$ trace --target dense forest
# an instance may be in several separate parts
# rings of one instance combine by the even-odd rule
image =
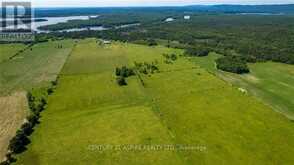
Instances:
[[[37,34],[37,41],[43,41],[50,38],[80,38],[93,37],[145,44],[150,46],[157,45],[156,41],[161,40],[167,41],[167,46],[186,49],[185,53],[194,56],[206,56],[210,52],[214,52],[231,57],[236,57],[246,63],[251,62],[273,61],[290,64],[294,64],[294,15],[288,14],[281,14],[280,10],[289,13],[294,5],[279,5],[272,9],[272,14],[268,13],[254,14],[243,14],[238,12],[245,11],[247,6],[227,6],[227,10],[220,10],[225,7],[224,6],[211,6],[205,10],[199,11],[196,6],[178,7],[146,8],[100,8],[80,9],[81,15],[90,13],[99,15],[98,17],[87,20],[72,20],[66,23],[45,26],[40,29],[45,30],[49,30],[54,32],[47,34]],[[64,32],[58,32],[58,30],[77,28],[93,27],[94,26],[100,26],[107,27],[107,30],[97,31],[88,30],[86,31]],[[66,15],[69,13],[68,9],[60,10],[54,9],[49,10],[46,16],[53,16],[57,14]],[[262,12],[261,7],[257,6],[253,9],[248,12]],[[135,26],[119,28],[116,27],[130,24],[138,24]],[[264,12],[271,9],[270,5],[263,8]],[[45,16],[40,10],[37,15]],[[171,45],[172,42],[179,42],[175,45]],[[169,18],[173,19],[170,21],[165,21]],[[215,13],[211,10],[214,7]],[[184,17],[189,15],[188,19]],[[78,9],[71,9],[74,11]]]
[[[251,72],[250,71],[246,63],[246,61],[242,60],[240,57],[236,56],[227,56],[220,58],[216,60],[216,67],[224,71],[240,74],[247,73]]]
[[[159,22],[170,15],[168,13],[162,14],[160,14],[151,12],[145,13],[147,12],[128,12],[126,13],[116,14],[112,13],[100,15],[97,17],[91,18],[88,20],[71,20],[66,23],[59,23],[57,24],[40,27],[41,30],[46,30],[55,31],[74,28],[81,28],[97,26],[102,26],[106,28],[114,28],[117,26],[130,24],[141,23],[146,23]]]
[[[65,33],[56,33],[41,35],[43,37],[53,36],[74,38],[95,37],[99,37],[116,40],[134,42],[141,40],[147,41],[151,39],[162,39],[170,41],[176,41],[188,47],[208,47],[210,51],[214,51],[224,55],[234,55],[241,56],[248,62],[265,61],[270,60],[290,64],[294,64],[294,16],[290,15],[247,15],[225,14],[203,14],[198,13],[190,14],[191,19],[187,20],[183,19],[185,13],[164,13],[144,12],[134,13],[133,12],[122,14],[112,14],[103,16],[96,19],[103,24],[121,24],[135,22],[141,23],[141,26],[127,28],[115,29],[114,28],[106,31],[89,31]],[[175,19],[173,22],[165,22],[164,19],[171,17]],[[66,26],[71,26],[69,22]]]

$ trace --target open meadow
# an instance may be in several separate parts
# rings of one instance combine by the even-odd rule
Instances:
[[[169,164],[260,164],[293,164],[294,142],[294,127],[293,122],[252,97],[239,91],[238,88],[234,87],[182,56],[182,51],[159,46],[153,47],[115,42],[109,45],[101,45],[94,39],[86,39],[78,42],[65,64],[60,74],[56,91],[49,98],[46,110],[42,114],[41,121],[29,139],[33,142],[27,146],[28,150],[18,156],[16,164],[24,165],[67,164],[120,164]],[[135,62],[157,63],[160,72],[146,75],[138,72],[135,76],[127,77],[127,86],[119,86],[116,81],[115,71],[116,67],[126,66],[133,67]],[[174,53],[178,56],[173,62],[167,63],[163,54]],[[162,147],[164,146],[178,146],[176,147]]]
[[[0,55],[0,63],[1,63],[5,61],[10,60],[8,59],[14,56],[19,52],[27,47],[26,45],[22,44],[1,44]]]
[[[21,53],[9,60],[0,63],[0,94],[8,94],[12,91],[22,90],[24,89],[29,90],[33,87],[36,87],[44,85],[49,82],[55,80],[58,74],[71,51],[74,43],[73,40],[65,40],[61,41],[53,41],[35,44],[30,48]],[[1,49],[2,51],[2,44]],[[62,46],[63,47],[57,47]]]
[[[282,113],[290,119],[294,120],[294,82],[294,66],[280,63],[270,62],[259,63],[249,64],[250,69],[251,73],[241,75],[224,72],[217,70],[215,66],[215,60],[221,56],[212,52],[209,56],[205,57],[196,57],[191,59],[195,64],[200,66],[215,74],[219,77],[230,83],[247,90],[251,94],[255,96],[259,99],[266,104],[270,106],[275,110]]]

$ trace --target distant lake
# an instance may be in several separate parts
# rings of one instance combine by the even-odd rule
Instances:
[[[31,24],[32,30],[36,31],[37,32],[46,32],[38,29],[38,28],[42,26],[52,25],[60,23],[65,23],[70,20],[88,20],[88,19],[97,17],[99,16],[69,16],[67,17],[47,17],[33,18],[33,22]],[[27,27],[26,25],[22,25],[18,27],[20,28],[27,29]],[[35,22],[34,20],[39,20],[37,19],[48,20],[46,21],[39,21]],[[13,28],[13,26],[9,26],[6,28]],[[1,22],[3,20],[1,19],[0,19]],[[28,25],[30,25],[29,23]]]
[[[284,15],[284,13],[237,13],[240,15]]]
[[[93,26],[95,27],[81,28],[75,28],[62,30],[56,31],[59,32],[68,32],[83,31],[89,30],[93,30],[100,31],[109,29],[102,26]],[[39,32],[51,32],[49,31],[43,31],[39,30]]]
[[[164,20],[166,21],[164,22],[171,22],[175,20],[174,18],[168,18]]]
[[[45,17],[35,18],[32,20],[33,22],[27,25],[32,25],[32,30],[36,31],[38,33],[49,33],[54,31],[52,31],[43,30],[37,29],[42,26],[52,25],[60,23],[65,23],[71,20],[88,20],[90,19],[100,17],[98,16],[70,16],[66,17]],[[91,27],[81,28],[77,28],[67,29],[56,31],[57,32],[67,32],[82,31],[90,30],[99,31],[106,30],[110,29],[102,26],[93,26]],[[138,26],[141,24],[139,23],[135,23],[131,24],[127,24],[114,27],[117,29],[121,28],[125,28],[134,26]],[[27,27],[26,25],[22,25],[18,27],[21,29],[27,29]],[[6,28],[13,28],[13,26],[9,26]],[[39,20],[44,20],[42,21],[37,21]],[[3,20],[1,19],[0,19],[1,22]]]
[[[101,26],[93,26],[91,27],[81,28],[77,28],[67,29],[55,31],[43,31],[38,29],[38,32],[41,33],[59,32],[68,32],[83,31],[91,30],[92,31],[99,31],[108,30],[112,28],[109,28]],[[135,23],[131,24],[127,24],[116,26],[113,28],[118,29],[125,28],[134,26],[138,26],[141,24],[139,23]]]
[[[59,23],[65,23],[70,20],[87,20],[91,17],[87,16],[71,16],[69,17],[44,17],[41,19],[45,19],[48,21],[40,22],[33,22],[32,27],[33,30],[39,32],[41,31],[38,28],[42,26],[53,25]]]

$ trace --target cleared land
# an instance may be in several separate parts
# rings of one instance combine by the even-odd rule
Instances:
[[[8,145],[9,140],[14,136],[16,131],[21,125],[24,121],[24,119],[28,113],[27,108],[26,93],[24,92],[17,92],[12,95],[3,97],[0,97],[0,161],[3,159],[6,153]]]
[[[164,162],[171,164],[180,164],[181,161],[175,151],[164,151],[150,152],[146,151],[128,152],[111,149],[104,152],[95,147],[99,145],[142,144],[153,144],[172,143],[172,140],[168,134],[168,132],[158,119],[153,113],[145,99],[145,97],[140,85],[135,77],[131,78],[128,82],[129,86],[122,88],[116,84],[113,74],[114,69],[116,65],[128,64],[128,59],[124,52],[128,49],[123,49],[120,44],[114,45],[110,47],[99,47],[93,41],[82,41],[76,48],[67,63],[60,78],[58,88],[54,95],[50,98],[48,107],[42,115],[41,121],[41,125],[37,128],[32,137],[33,143],[27,147],[30,149],[22,155],[17,163],[22,164],[67,164],[71,163],[78,164],[129,164],[161,164]]]
[[[18,52],[22,50],[27,46],[23,44],[1,44],[0,47],[0,63],[5,62],[3,61],[9,60],[9,58],[13,56]]]
[[[293,164],[294,142],[294,123],[249,96],[245,95],[233,87],[182,57],[172,64],[165,64],[162,54],[170,52],[182,53],[178,50],[161,47],[149,47],[129,44],[115,43],[105,46],[99,46],[94,40],[82,40],[76,47],[63,69],[56,92],[49,99],[48,107],[42,114],[41,123],[31,137],[32,143],[28,146],[28,150],[19,156],[16,164],[28,164],[32,165],[47,164],[164,164],[283,164]],[[128,65],[132,66],[134,62],[149,62],[158,60],[160,72],[149,76],[141,75],[145,85],[144,87],[136,75],[127,79],[128,86],[120,87],[116,84],[114,72],[116,66]],[[127,144],[152,146],[166,144],[171,145],[180,144],[187,145],[193,148],[149,150],[145,149],[141,150],[122,148],[99,148],[99,146],[127,145]]]
[[[216,74],[223,79],[237,86],[241,87],[245,89],[262,101],[266,104],[270,106],[274,109],[282,113],[288,117],[294,120],[294,66],[285,64],[271,62],[250,64],[249,65],[251,72],[250,74],[239,75],[235,74],[218,71],[215,67],[214,60],[221,56],[211,53],[208,57],[204,57],[200,58],[199,57],[191,58],[192,61],[206,69]]]
[[[0,129],[0,160],[2,160],[7,148],[9,140],[14,136],[16,131],[23,122],[27,114],[27,102],[25,90],[29,90],[35,87],[40,87],[47,84],[51,81],[55,80],[72,49],[73,45],[73,40],[67,40],[65,41],[58,41],[35,44],[32,48],[18,53],[16,57],[15,55],[18,51],[22,50],[26,47],[21,44],[1,44],[0,47],[1,52],[0,57],[1,62],[0,63]],[[62,45],[62,48],[58,48],[58,46]],[[11,56],[15,56],[10,59]]]
[[[26,89],[30,89],[30,88],[43,85],[55,79],[62,67],[72,49],[73,44],[73,40],[66,40],[62,41],[56,41],[41,43],[34,45],[32,49],[28,49],[22,53],[17,56],[15,56],[12,60],[8,60],[0,64],[0,94],[6,94],[12,91]],[[58,45],[62,45],[62,48],[58,48]],[[1,50],[3,45],[0,45]]]

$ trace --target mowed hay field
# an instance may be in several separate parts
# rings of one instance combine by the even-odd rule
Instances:
[[[216,54],[212,53],[207,57],[200,58],[198,57],[190,59],[197,64],[215,73],[223,79],[235,85],[243,88],[249,91],[253,95],[255,96],[266,104],[270,106],[277,111],[282,113],[289,118],[294,120],[294,66],[280,63],[270,62],[250,64],[249,65],[251,72],[250,74],[239,75],[220,71],[216,70],[214,60],[221,56]]]
[[[28,113],[28,110],[26,98],[26,93],[24,92],[17,92],[12,95],[8,96],[0,96],[0,160],[1,162],[6,154],[7,150],[7,149],[10,139],[14,136],[16,131],[21,125],[24,121],[24,119]]]
[[[22,50],[27,46],[23,44],[1,44],[0,47],[0,63],[1,63],[5,61],[10,59],[9,58],[13,57],[15,54]]]
[[[60,71],[63,65],[71,51],[74,43],[73,40],[65,40],[61,41],[53,41],[35,44],[31,49],[27,49],[23,52],[19,54],[12,59],[0,63],[0,94],[6,94],[12,91],[16,91],[25,89],[29,89],[33,87],[41,86],[49,82],[54,80]],[[62,48],[58,48],[58,45],[62,45]],[[3,45],[0,45],[1,50]]]
[[[42,114],[41,123],[36,129],[31,138],[32,143],[28,146],[28,150],[19,156],[16,164],[34,165],[45,164],[121,164],[208,164],[293,164],[294,142],[294,126],[292,122],[251,97],[243,94],[233,87],[202,69],[183,57],[179,57],[173,64],[165,64],[162,54],[174,52],[181,55],[181,51],[162,47],[149,47],[131,44],[115,43],[110,45],[100,46],[92,39],[86,39],[79,42],[63,68],[56,91],[49,99],[48,107]],[[150,62],[158,60],[160,72],[149,76],[140,75],[144,82],[144,87],[136,75],[127,79],[128,86],[121,87],[116,84],[114,72],[116,67],[125,65],[132,66],[134,62]],[[186,148],[149,148],[155,145],[178,145]],[[134,148],[125,148],[120,145],[135,145]],[[135,148],[142,145],[148,147],[141,149]]]

